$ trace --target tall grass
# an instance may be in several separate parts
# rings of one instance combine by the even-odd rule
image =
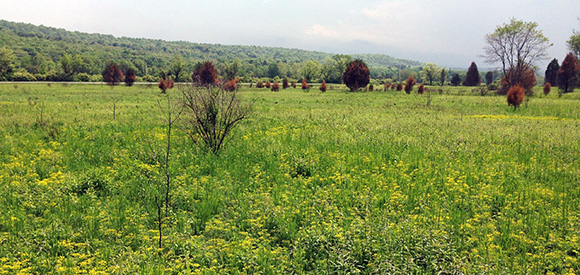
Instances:
[[[151,159],[149,146],[165,142],[165,131],[156,106],[159,90],[143,86],[110,88],[106,86],[42,84],[0,85],[0,272],[63,273],[101,272],[108,273],[329,273],[577,273],[580,268],[580,185],[580,130],[579,94],[552,95],[532,98],[514,113],[504,97],[482,96],[462,87],[428,87],[428,95],[406,94],[402,91],[351,93],[339,88],[323,93],[289,89],[276,93],[255,89],[241,89],[245,100],[254,100],[255,115],[240,125],[220,156],[205,153],[191,143],[184,131],[175,131],[172,140],[175,151],[170,173],[175,176],[163,250],[157,247],[155,187],[149,180],[159,169]],[[38,127],[39,103],[44,102],[43,113],[47,127]]]

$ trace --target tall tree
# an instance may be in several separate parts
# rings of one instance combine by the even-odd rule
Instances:
[[[356,59],[347,65],[345,71],[342,76],[342,80],[345,85],[349,88],[352,93],[362,87],[366,87],[370,80],[370,71],[367,66],[365,62],[359,59]]]
[[[543,34],[541,30],[537,29],[538,24],[534,22],[525,22],[518,20],[512,18],[509,24],[505,24],[501,26],[497,26],[494,33],[485,36],[487,45],[484,49],[485,51],[486,62],[492,64],[500,63],[502,67],[502,71],[505,76],[511,67],[515,70],[512,77],[506,79],[509,86],[519,82],[524,72],[527,67],[532,67],[534,63],[547,57],[547,50],[551,45],[548,39]]]
[[[443,69],[441,69],[440,80],[440,85],[443,86],[445,85],[447,75],[446,77],[446,71],[443,67]]]
[[[438,76],[439,72],[441,69],[439,66],[434,63],[427,63],[420,72],[424,79],[428,81],[429,81],[429,85],[432,85],[433,80]]]
[[[478,70],[477,66],[475,62],[472,62],[467,72],[466,77],[463,83],[464,86],[479,86],[481,83],[481,77]]]
[[[413,87],[417,82],[413,75],[410,75],[407,79],[405,84],[405,88],[404,88],[406,93],[409,94],[410,94],[413,88]]]
[[[557,83],[558,77],[558,71],[560,67],[560,66],[557,59],[555,57],[548,65],[545,72],[545,80],[544,84],[549,82],[552,86],[556,86],[559,84]]]
[[[567,44],[569,48],[576,56],[578,59],[580,56],[580,31],[575,30],[574,29],[573,34],[567,41]]]
[[[577,76],[580,69],[578,62],[578,60],[574,54],[574,53],[570,52],[563,61],[559,69],[558,74],[558,82],[560,87],[564,93],[572,92],[578,77]]]

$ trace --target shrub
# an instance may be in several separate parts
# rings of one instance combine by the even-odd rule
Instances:
[[[233,91],[237,90],[237,84],[239,81],[239,79],[233,79],[226,81],[223,85],[223,89],[227,91]]]
[[[184,115],[185,127],[189,136],[195,144],[217,155],[223,147],[232,129],[251,114],[252,107],[253,103],[242,103],[236,91],[228,92],[219,87],[209,85],[205,86],[188,85],[183,87],[182,92],[182,102],[185,109]]]
[[[352,93],[362,87],[366,87],[369,83],[370,79],[370,72],[366,64],[362,60],[358,59],[348,64],[345,71],[342,76],[342,80],[345,85],[349,88]]]
[[[418,94],[423,94],[424,92],[424,85],[425,84],[421,83],[418,88]]]
[[[401,83],[397,84],[396,89],[398,91],[402,91],[403,89],[403,85],[404,84]]]
[[[323,92],[326,92],[327,90],[327,85],[325,80],[323,80],[321,84],[319,89]]]
[[[368,91],[374,91],[374,85],[372,84],[371,83],[368,87]]]
[[[413,87],[417,82],[413,76],[414,75],[410,75],[406,81],[405,86],[405,92],[408,94],[410,94],[413,88]]]
[[[283,89],[287,89],[289,87],[289,83],[287,78],[284,78],[282,83],[282,87]]]
[[[207,61],[202,64],[195,67],[197,67],[192,74],[193,82],[197,83],[203,86],[213,86],[217,85],[218,81],[218,75],[214,65],[211,61]]]
[[[387,91],[390,87],[390,83],[386,82],[384,85],[383,91]]]
[[[550,93],[552,85],[551,87],[551,85],[548,81],[543,87],[543,92],[545,96],[546,94],[546,96]]]
[[[271,88],[271,84],[268,79],[265,83],[265,87],[267,88]]]
[[[293,80],[293,82],[291,82],[291,86],[294,88],[296,88],[296,84]]]
[[[392,89],[390,90],[395,90],[397,88],[397,84],[396,83],[392,83],[390,88]]]
[[[271,86],[271,91],[275,92],[279,92],[280,88],[279,84],[278,82],[274,82]]]
[[[309,85],[306,80],[307,79],[303,78],[301,87],[302,87],[303,90],[308,90],[310,89]]]
[[[516,110],[519,105],[523,102],[525,94],[525,89],[520,85],[515,84],[517,85],[511,87],[508,92],[507,94],[507,98],[508,106],[514,106],[514,111]]]
[[[257,84],[257,88],[263,88],[264,86],[263,82],[261,81],[260,80]]]
[[[461,82],[461,76],[460,78],[459,74],[455,73],[452,77],[451,80],[451,84],[454,86],[458,86]]]
[[[86,73],[79,73],[73,77],[74,81],[81,82],[89,82],[90,80],[90,75]]]
[[[174,81],[169,76],[165,75],[161,78],[161,79],[158,84],[158,87],[161,89],[161,93],[165,94],[167,92],[165,91],[174,87]]]

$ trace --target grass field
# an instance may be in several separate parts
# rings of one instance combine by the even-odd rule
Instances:
[[[433,92],[428,96],[391,91],[349,93],[339,87],[323,93],[313,88],[309,93],[293,88],[276,93],[263,89],[241,89],[244,101],[255,100],[253,116],[237,127],[220,157],[204,153],[190,141],[183,129],[173,133],[171,206],[164,230],[163,248],[158,249],[154,179],[161,176],[160,166],[150,156],[163,145],[167,136],[158,102],[165,100],[155,86],[113,87],[94,85],[0,84],[0,274],[52,273],[229,274],[392,274],[565,274],[580,273],[580,93],[534,97],[514,112],[503,96],[479,96],[467,88],[444,87],[442,92]],[[179,89],[169,90],[170,98],[179,99]]]

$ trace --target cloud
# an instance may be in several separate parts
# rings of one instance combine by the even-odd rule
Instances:
[[[327,38],[338,39],[342,36],[337,32],[329,29],[324,26],[317,24],[316,24],[304,30],[304,33],[311,36]]]

